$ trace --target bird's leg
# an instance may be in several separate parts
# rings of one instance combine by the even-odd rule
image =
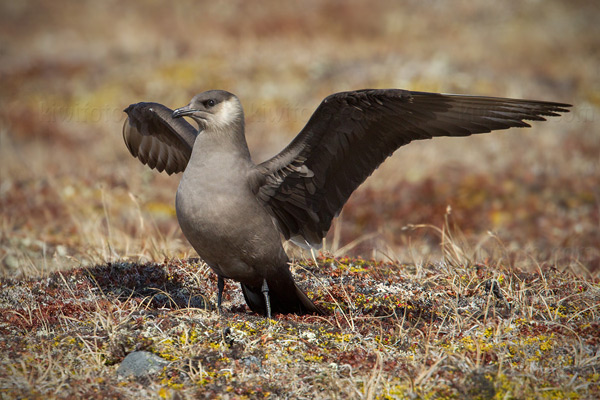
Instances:
[[[219,313],[222,314],[222,297],[224,289],[224,279],[222,276],[218,275],[218,279],[217,286],[218,290],[217,297],[217,305]]]
[[[265,298],[266,310],[267,314],[267,318],[271,319],[271,308],[269,296],[269,290],[266,279],[265,281],[264,279],[263,282],[261,290]]]

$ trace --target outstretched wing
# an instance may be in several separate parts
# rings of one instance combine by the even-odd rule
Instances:
[[[303,246],[320,246],[334,216],[338,214],[352,192],[389,156],[398,148],[412,141],[442,136],[465,136],[513,127],[530,127],[524,120],[545,121],[544,116],[558,116],[560,112],[568,112],[569,104],[500,98],[415,92],[394,89],[382,90],[368,90],[334,93],[322,102],[301,132],[282,152],[256,167],[256,193],[275,219],[284,236]]]
[[[123,137],[128,149],[132,155],[151,168],[155,168],[160,172],[165,171],[169,174],[181,172],[185,169],[189,160],[197,132],[195,128],[182,118],[172,118],[173,110],[157,103],[143,102],[131,105],[123,111],[128,115],[123,127]]]

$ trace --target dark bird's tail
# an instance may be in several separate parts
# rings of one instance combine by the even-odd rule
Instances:
[[[268,292],[270,300],[271,310],[272,314],[279,313],[283,314],[292,313],[299,315],[312,314],[324,315],[324,312],[312,302],[302,290],[297,287],[292,280],[291,285],[287,284],[281,284],[281,282],[273,282],[266,280],[269,288]],[[267,315],[265,297],[260,286],[255,287],[241,283],[241,285],[245,300],[250,309],[255,312],[263,315]]]

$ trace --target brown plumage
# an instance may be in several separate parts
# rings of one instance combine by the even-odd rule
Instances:
[[[218,306],[221,302],[223,277],[240,281],[250,309],[270,316],[269,302],[273,312],[302,314],[321,312],[294,283],[287,264],[288,260],[279,240],[280,234],[302,247],[319,247],[331,224],[352,192],[388,157],[398,148],[412,141],[442,136],[465,136],[513,127],[530,127],[525,121],[544,121],[546,117],[568,111],[569,104],[514,99],[416,92],[394,89],[374,90],[368,89],[334,94],[325,98],[303,129],[289,145],[273,158],[257,165],[252,162],[245,138],[243,110],[237,97],[225,91],[208,91],[194,97],[189,105],[173,111],[157,103],[140,103],[129,106],[125,111],[128,116],[123,129],[123,136],[130,153],[152,168],[169,173],[184,172],[177,194],[176,208],[179,222],[184,234],[198,253],[219,276]],[[198,131],[181,118],[188,115],[198,123]]]

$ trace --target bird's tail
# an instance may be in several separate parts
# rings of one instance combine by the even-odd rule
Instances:
[[[278,285],[274,282],[267,281],[269,288],[269,296],[272,313],[283,313],[281,314],[293,313],[298,315],[311,314],[317,314],[322,315],[325,313],[312,302],[302,290],[297,287],[292,280],[291,284],[293,288],[288,285]],[[253,312],[266,315],[266,304],[264,295],[261,286],[254,287],[249,285],[241,284],[242,290],[247,304]]]

